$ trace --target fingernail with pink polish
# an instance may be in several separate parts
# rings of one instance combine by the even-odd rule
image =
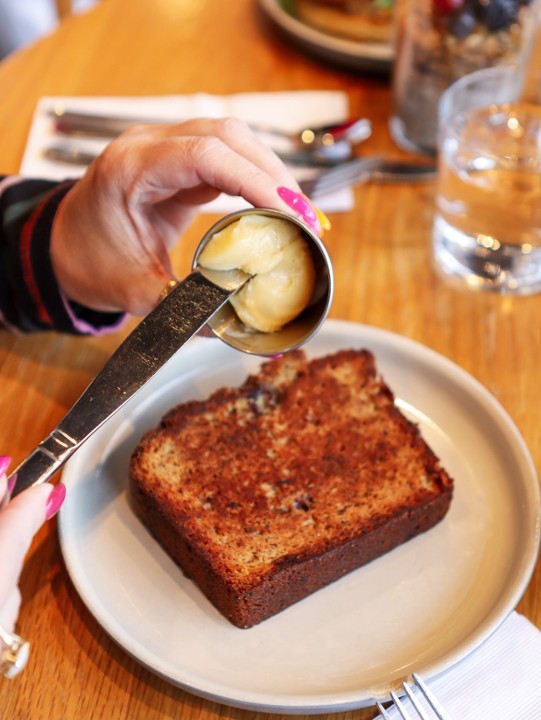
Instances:
[[[11,462],[11,457],[6,455],[4,456],[0,456],[0,476],[5,474]]]
[[[47,500],[45,512],[46,520],[51,519],[59,510],[64,500],[66,493],[65,485],[59,483],[54,486]]]
[[[280,198],[304,220],[308,226],[317,233],[321,233],[321,226],[315,210],[306,197],[299,193],[289,188],[283,187],[279,187],[277,191]]]

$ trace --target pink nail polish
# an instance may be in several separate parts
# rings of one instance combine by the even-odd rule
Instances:
[[[6,455],[2,456],[0,456],[0,475],[1,475],[5,474],[11,462],[11,457]]]
[[[308,226],[318,233],[322,232],[319,220],[313,207],[307,198],[301,194],[289,188],[283,187],[279,187],[277,191],[281,199],[292,209],[301,216]]]
[[[54,486],[47,500],[45,512],[46,520],[51,519],[59,510],[64,500],[66,493],[65,485],[59,483]]]

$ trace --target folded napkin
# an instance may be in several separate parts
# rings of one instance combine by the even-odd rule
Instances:
[[[248,93],[226,96],[203,94],[145,97],[44,97],[39,101],[33,119],[20,169],[21,175],[59,180],[80,176],[84,171],[84,167],[69,165],[48,159],[42,154],[49,146],[63,142],[75,142],[80,149],[100,152],[108,141],[96,138],[70,138],[55,133],[54,122],[49,112],[57,107],[73,111],[125,116],[152,118],[166,122],[178,121],[195,117],[218,117],[235,116],[251,123],[261,123],[288,131],[295,131],[308,126],[334,123],[348,118],[348,100],[345,93],[334,91],[298,91],[292,92]],[[353,194],[349,188],[318,199],[318,205],[325,211],[348,211],[353,205]],[[247,204],[241,199],[222,195],[203,209],[208,212],[223,213],[245,208]],[[301,179],[314,173],[304,168],[293,168],[296,176]]]
[[[495,632],[478,648],[455,666],[427,683],[452,720],[541,720],[541,632],[525,617],[513,612]],[[393,707],[389,712],[393,720],[401,717]],[[405,700],[404,704],[410,708],[409,701]],[[416,717],[412,710],[412,717]]]

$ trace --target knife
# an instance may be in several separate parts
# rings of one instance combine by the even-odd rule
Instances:
[[[71,111],[64,111],[50,110],[48,114],[55,120],[55,131],[67,135],[84,135],[92,137],[109,138],[114,138],[122,132],[136,124],[174,123],[174,120],[159,120],[155,118],[147,117],[109,116]]]
[[[12,497],[29,487],[48,481],[78,448],[144,386],[147,382],[190,338],[194,336],[229,299],[238,290],[250,279],[250,275],[240,271],[212,271],[199,269],[193,272],[177,285],[139,324],[118,348],[107,363],[56,427],[13,472],[8,480],[16,478]]]

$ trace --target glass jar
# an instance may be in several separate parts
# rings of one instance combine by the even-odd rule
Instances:
[[[392,84],[394,108],[390,123],[390,131],[396,143],[404,149],[431,154],[436,154],[438,104],[443,91],[460,77],[483,68],[500,65],[516,65],[519,61],[521,50],[529,35],[534,15],[534,6],[541,0],[397,0],[395,15],[396,26],[395,55]]]

